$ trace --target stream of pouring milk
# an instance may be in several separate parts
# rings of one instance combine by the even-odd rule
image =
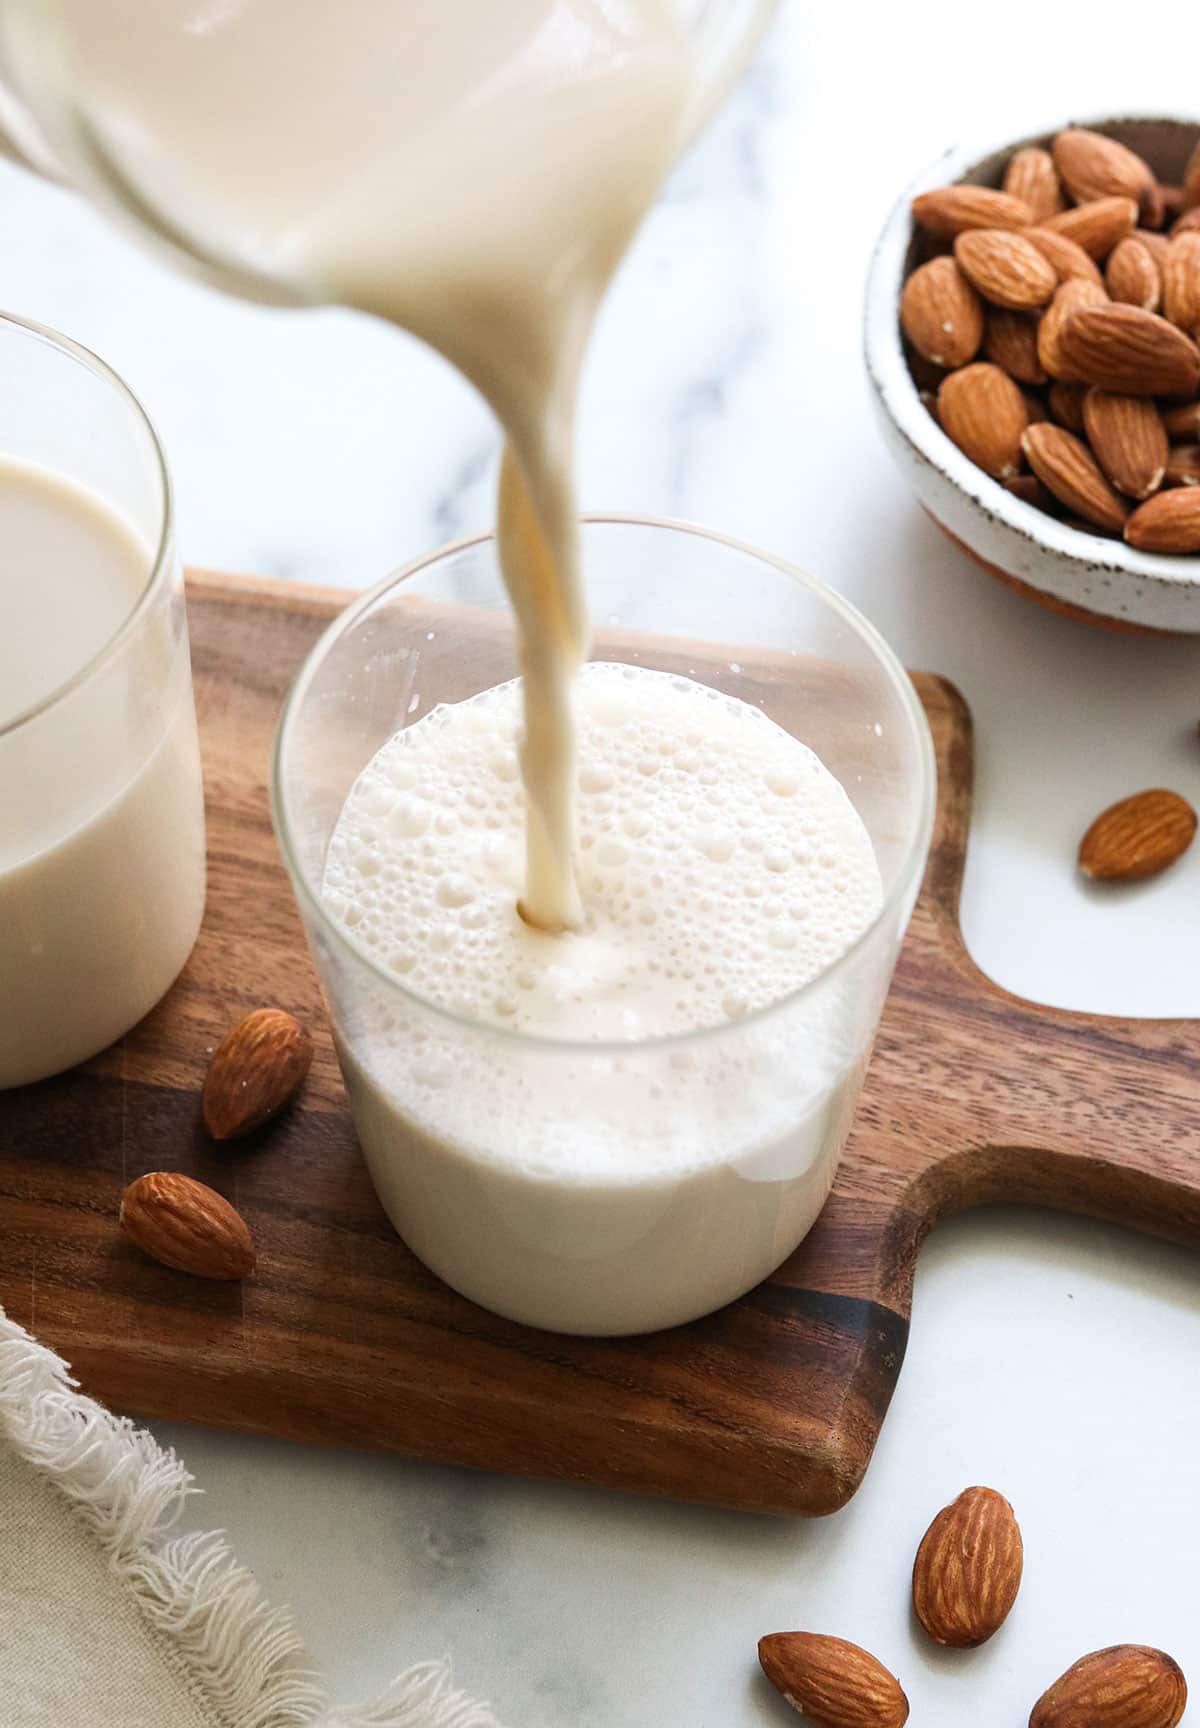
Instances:
[[[234,256],[271,278],[302,284],[315,295],[377,314],[429,341],[482,391],[506,430],[498,519],[502,567],[517,619],[525,709],[521,762],[527,797],[524,916],[547,931],[576,926],[573,676],[587,652],[588,626],[579,578],[573,460],[574,411],[580,362],[597,307],[630,238],[680,148],[691,100],[690,46],[671,0],[346,0],[163,0],[59,0],[94,147],[146,207],[217,255]]]

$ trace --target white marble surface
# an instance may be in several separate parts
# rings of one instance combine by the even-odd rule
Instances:
[[[209,1490],[195,1517],[227,1525],[276,1598],[290,1601],[340,1696],[367,1692],[408,1659],[452,1650],[463,1682],[491,1696],[510,1728],[629,1728],[672,1723],[744,1728],[788,1719],[754,1674],[755,1637],[791,1625],[838,1632],[873,1647],[903,1675],[918,1721],[1011,1723],[1070,1658],[1119,1638],[1163,1643],[1200,1677],[1192,1560],[1200,1535],[1190,1444],[1199,1414],[1200,1284],[1190,1257],[1104,1229],[1000,1212],[947,1227],[925,1250],[908,1362],[867,1484],[845,1513],[815,1526],[791,1525],[162,1426]],[[1128,789],[1167,782],[1200,801],[1200,642],[1112,639],[1037,611],[979,575],[923,518],[890,469],[869,419],[859,357],[858,306],[867,251],[888,204],[913,170],[951,141],[1067,111],[1200,111],[1195,4],[1165,0],[1139,25],[1127,5],[966,7],[961,0],[919,0],[905,7],[787,5],[734,103],[681,169],[648,222],[607,309],[588,372],[581,447],[584,505],[687,515],[761,543],[815,571],[859,602],[909,661],[949,673],[969,696],[978,726],[978,800],[963,916],[978,961],[1008,987],[1045,1001],[1136,1014],[1200,1014],[1200,851],[1164,879],[1118,895],[1085,892],[1070,867],[1077,836],[1094,810]],[[66,197],[0,168],[0,304],[64,328],[111,359],[145,399],[164,434],[179,489],[184,553],[191,562],[355,586],[489,517],[497,441],[482,407],[442,363],[385,328],[338,313],[281,314],[246,308],[169,276]],[[905,1574],[928,1515],[975,1479],[1003,1487],[1022,1513],[1030,1559],[1025,1592],[1004,1636],[975,1655],[938,1655],[909,1626]]]

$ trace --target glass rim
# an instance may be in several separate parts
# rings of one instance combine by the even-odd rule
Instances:
[[[455,1028],[492,1035],[519,1048],[608,1056],[680,1047],[750,1027],[812,995],[864,951],[894,909],[914,890],[925,865],[936,809],[936,762],[927,718],[909,674],[881,634],[859,610],[827,584],[786,561],[733,536],[681,519],[634,513],[584,513],[579,518],[581,526],[639,527],[690,535],[763,562],[806,588],[839,616],[869,648],[883,668],[911,726],[917,746],[920,779],[918,820],[895,878],[870,922],[837,958],[802,985],[726,1023],[632,1039],[600,1039],[553,1037],[462,1014],[412,989],[373,956],[328,911],[297,856],[284,787],[284,763],[293,726],[313,679],[337,640],[390,591],[441,561],[471,548],[495,542],[495,532],[486,531],[462,537],[411,560],[354,598],[331,620],[307,654],[285,698],[272,749],[269,792],[272,821],[288,875],[305,914],[357,964],[366,968],[387,988]]]
[[[0,723],[1,741],[57,706],[114,658],[158,596],[170,576],[174,521],[173,493],[165,453],[153,422],[139,398],[116,370],[93,351],[58,330],[0,308],[0,329],[7,327],[58,351],[110,386],[148,434],[160,484],[161,500],[161,526],[147,577],[128,611],[102,645],[77,669],[45,695]]]

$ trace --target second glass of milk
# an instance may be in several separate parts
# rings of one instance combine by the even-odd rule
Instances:
[[[380,1198],[396,1228],[423,1262],[464,1295],[508,1317],[552,1330],[609,1336],[673,1326],[716,1309],[764,1279],[798,1246],[824,1204],[853,1115],[888,983],[923,871],[936,783],[928,727],[907,675],[875,631],[838,596],[775,559],[702,530],[660,522],[601,518],[583,523],[583,569],[596,638],[578,689],[580,885],[595,927],[556,936],[530,931],[498,961],[488,935],[515,913],[521,882],[518,704],[497,687],[517,677],[513,624],[490,536],[461,543],[409,567],[349,607],[315,647],[280,722],[273,779],[274,818],[327,998],[356,1127]],[[603,945],[624,928],[645,970]],[[792,798],[805,815],[781,824],[782,806]],[[853,929],[838,928],[843,903],[856,908]]]
[[[153,1007],[181,971],[196,938],[204,905],[205,862],[203,803],[181,567],[174,544],[170,487],[159,440],[137,400],[103,362],[63,336],[7,315],[0,317],[0,847],[0,1090],[55,1074],[111,1045]]]

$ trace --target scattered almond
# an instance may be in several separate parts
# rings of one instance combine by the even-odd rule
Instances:
[[[197,1276],[222,1280],[239,1280],[254,1271],[256,1259],[252,1237],[242,1217],[222,1196],[209,1187],[179,1172],[153,1172],[139,1177],[124,1190],[118,1219],[122,1230],[144,1252],[165,1265]]]
[[[1197,816],[1189,803],[1180,795],[1167,789],[1151,789],[1128,797],[1107,808],[1091,823],[1080,844],[1078,858],[1080,869],[1091,878],[1102,881],[1131,881],[1156,875],[1176,861],[1189,848],[1197,828]]]
[[[1082,411],[1085,434],[1101,469],[1118,490],[1137,500],[1147,499],[1162,484],[1168,460],[1168,438],[1161,419],[1150,398],[1107,392],[1092,388],[1084,395]]]
[[[999,367],[988,362],[977,362],[952,373],[943,381],[938,394],[939,419],[944,432],[970,459],[995,478],[1015,475],[1020,467],[1021,439],[1027,425],[1025,403],[1018,385]]]
[[[992,304],[1015,310],[1030,310],[1047,304],[1056,289],[1058,277],[1051,263],[1018,232],[995,229],[977,229],[961,233],[954,242],[954,256],[963,273],[983,297]]]
[[[1039,362],[1050,377],[1080,382],[1078,374],[1074,373],[1063,351],[1061,337],[1067,321],[1076,313],[1090,307],[1109,305],[1107,293],[1101,285],[1082,278],[1073,278],[1060,284],[1048,308],[1040,320],[1037,339]]]
[[[1141,204],[1151,198],[1155,184],[1154,178],[1144,160],[1120,143],[1097,132],[1083,128],[1069,128],[1056,135],[1052,148],[1052,159],[1060,180],[1077,204],[1114,197],[1130,198]]]
[[[909,1704],[897,1680],[872,1654],[840,1638],[799,1632],[766,1635],[758,1643],[759,1662],[765,1675],[787,1702],[821,1728],[901,1728],[909,1716]]]
[[[1101,287],[1102,277],[1096,262],[1074,241],[1063,235],[1042,227],[1033,227],[1022,231],[1025,238],[1041,252],[1053,266],[1061,282],[1080,277]]]
[[[1184,331],[1193,332],[1200,330],[1200,229],[1180,233],[1170,241],[1162,271],[1163,289],[1163,311],[1169,321]]]
[[[1106,478],[1085,444],[1063,428],[1047,423],[1026,428],[1020,445],[1034,473],[1067,508],[1087,521],[1119,533],[1125,525],[1127,507]]]
[[[954,236],[969,229],[982,228],[1017,228],[1031,223],[1034,214],[1023,201],[991,188],[960,184],[940,188],[917,196],[912,203],[912,215],[919,225],[935,235]]]
[[[1125,524],[1124,535],[1129,544],[1140,550],[1170,555],[1200,552],[1200,488],[1188,485],[1173,488],[1159,493],[1140,504]]]
[[[1152,252],[1134,233],[1120,241],[1109,256],[1105,273],[1105,282],[1109,295],[1114,302],[1128,303],[1149,311],[1158,311],[1162,296],[1162,274]]]
[[[1082,434],[1084,430],[1083,409],[1083,399],[1087,392],[1087,386],[1056,379],[1051,383],[1048,393],[1048,401],[1051,418],[1074,433]]]
[[[1103,260],[1119,241],[1133,229],[1138,215],[1138,202],[1126,196],[1111,196],[1083,203],[1045,220],[1040,226],[1074,241],[1094,260]]]
[[[1051,153],[1039,147],[1026,147],[1015,152],[1007,165],[1003,181],[1003,191],[1027,205],[1036,223],[1063,210],[1066,204]]]
[[[914,1564],[912,1590],[914,1611],[924,1628],[937,1643],[955,1647],[972,1647],[982,1644],[1000,1628],[1015,1602],[1023,1572],[1023,1544],[1012,1507],[1004,1497],[988,1488],[972,1486],[934,1518],[919,1547]]]
[[[1166,319],[1132,306],[1111,304],[1084,308],[1069,315],[1058,334],[1058,350],[1072,377],[1121,394],[1193,394],[1200,385],[1200,349]]]
[[[983,344],[985,358],[998,365],[1019,383],[1038,385],[1046,383],[1047,375],[1038,357],[1036,321],[1023,313],[994,306],[988,311]]]
[[[1200,486],[1200,443],[1183,443],[1169,446],[1164,474],[1164,484],[1168,486]]]
[[[262,1009],[249,1014],[226,1035],[211,1059],[202,1094],[202,1114],[209,1133],[219,1141],[242,1136],[267,1121],[290,1101],[302,1085],[311,1064],[313,1048],[309,1033],[293,1016],[277,1009]]]
[[[1029,1728],[1175,1728],[1185,1709],[1188,1691],[1184,1675],[1173,1659],[1160,1650],[1128,1643],[1096,1651],[1078,1660],[1041,1696],[1030,1715]]]
[[[963,366],[977,354],[984,334],[984,311],[980,297],[951,256],[934,258],[913,272],[905,283],[901,303],[901,325],[909,340],[921,355],[936,365],[951,368]]]

